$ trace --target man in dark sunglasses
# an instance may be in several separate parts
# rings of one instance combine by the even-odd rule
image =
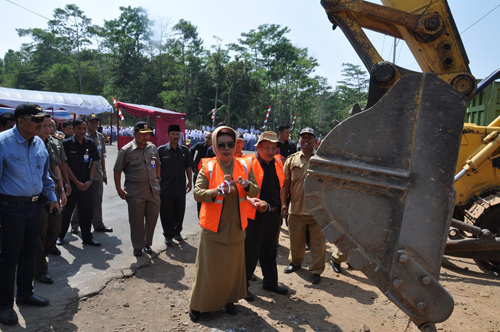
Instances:
[[[39,105],[31,103],[22,103],[16,107],[14,115],[16,119],[16,125],[11,129],[5,131],[0,134],[0,212],[2,223],[2,250],[0,258],[0,323],[8,325],[18,324],[18,317],[13,308],[17,269],[17,290],[16,301],[18,305],[46,306],[50,303],[48,299],[35,295],[33,291],[33,280],[35,265],[35,257],[41,225],[42,209],[45,201],[49,201],[49,212],[60,210],[54,190],[54,183],[49,175],[49,156],[43,141],[35,135],[41,132],[43,118],[51,116],[42,111]]]

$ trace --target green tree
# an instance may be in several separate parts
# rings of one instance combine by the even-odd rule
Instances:
[[[24,63],[30,63],[37,68],[40,73],[49,68],[54,64],[66,62],[66,58],[70,51],[65,43],[54,33],[46,29],[35,28],[31,29],[16,29],[20,38],[27,36],[32,38],[32,43],[24,43],[21,47],[21,51]]]
[[[68,4],[64,9],[58,8],[54,10],[54,19],[49,21],[49,28],[55,33],[60,36],[66,45],[72,50],[76,49],[77,53],[79,83],[80,93],[83,93],[82,73],[81,68],[80,51],[82,46],[91,44],[89,27],[91,26],[91,19],[89,19],[79,7],[74,4]]]
[[[352,107],[354,103],[358,103],[362,108],[367,104],[369,79],[365,71],[363,71],[359,65],[355,65],[348,63],[343,63],[342,75],[344,79],[338,82],[336,89],[342,101],[342,105],[341,106],[343,110],[348,110]]]
[[[147,12],[141,7],[133,8],[129,6],[127,7],[120,7],[121,15],[116,19],[104,22],[104,28],[105,33],[103,45],[110,54],[112,67],[109,70],[111,74],[111,85],[110,89],[118,96],[125,96],[130,102],[141,103],[148,103],[144,92],[148,91],[150,87],[143,84],[143,63],[149,61],[145,56],[145,51],[151,35],[151,22],[148,17]]]

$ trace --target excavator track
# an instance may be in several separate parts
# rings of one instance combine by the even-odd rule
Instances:
[[[500,234],[500,192],[496,193],[483,198],[478,196],[471,207],[465,211],[465,215],[464,222],[481,228],[482,229],[488,229],[493,234],[497,236]],[[493,270],[500,271],[500,253],[497,251],[488,255],[490,256],[495,256],[491,259],[475,259],[478,265],[484,265]],[[467,232],[463,232],[469,237],[474,237],[474,235]]]

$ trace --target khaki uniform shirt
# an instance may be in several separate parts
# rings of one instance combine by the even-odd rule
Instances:
[[[285,180],[291,180],[290,189],[291,200],[288,213],[296,215],[302,215],[313,216],[306,202],[305,196],[304,183],[307,174],[310,158],[315,155],[314,151],[308,159],[301,150],[289,156],[286,161],[284,167]]]
[[[60,161],[58,149],[56,144],[49,136],[46,140],[45,143],[47,151],[49,155],[50,160],[49,165],[49,174],[52,179],[53,180],[56,187],[57,187],[57,182],[59,181],[59,177],[57,176],[55,171],[56,167],[60,165],[61,163],[61,159]]]
[[[61,140],[53,136],[49,136],[49,139],[54,143],[57,148],[58,154],[58,156],[61,162],[67,162],[67,157]]]
[[[97,151],[101,159],[102,158],[103,158],[106,152],[104,136],[100,133],[96,131],[94,135],[89,132],[87,132],[87,137],[93,140],[97,148]],[[95,163],[95,166],[94,181],[103,181],[103,170],[101,165],[101,161]]]
[[[125,176],[125,186],[126,196],[135,198],[148,199],[150,193],[159,197],[160,187],[156,180],[157,174],[156,167],[161,167],[156,146],[149,141],[143,149],[139,148],[134,139],[120,149],[114,167],[114,171],[119,173],[124,172]]]

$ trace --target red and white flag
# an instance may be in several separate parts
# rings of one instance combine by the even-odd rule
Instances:
[[[270,108],[268,108],[266,116],[263,127],[261,128],[264,129],[266,127],[269,115],[271,110],[271,106],[268,107]]]
[[[292,122],[291,130],[293,130],[294,126],[297,116],[297,114],[295,114]]]
[[[112,100],[112,104],[115,108],[116,106],[117,101],[116,100],[113,96]],[[114,111],[113,107],[112,106],[111,112],[113,115]]]
[[[216,108],[212,109],[211,113],[212,111],[212,114],[211,118],[212,122],[213,122],[215,118],[216,109],[214,109]]]
[[[121,109],[119,109],[117,106],[117,102],[115,98],[113,96],[112,100],[113,104],[116,108],[118,108],[118,113],[119,116],[122,122],[124,120],[123,113],[122,115]]]

